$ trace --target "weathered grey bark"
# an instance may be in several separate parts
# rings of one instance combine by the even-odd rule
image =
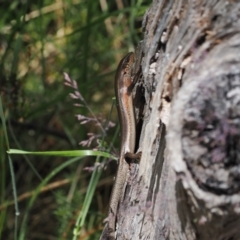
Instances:
[[[195,0],[184,1],[178,0],[155,0],[146,15],[143,24],[145,36],[136,57],[141,62],[146,103],[144,110],[144,118],[140,141],[140,148],[142,155],[140,164],[131,164],[131,168],[123,197],[118,210],[118,220],[117,239],[191,239],[215,240],[240,239],[240,232],[239,228],[240,220],[240,122],[240,1],[212,0],[199,1]]]

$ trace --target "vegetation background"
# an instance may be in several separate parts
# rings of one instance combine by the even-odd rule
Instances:
[[[113,81],[116,67],[121,58],[129,51],[133,51],[138,43],[142,38],[141,27],[142,17],[152,1],[148,0],[117,0],[113,1],[99,0],[46,0],[42,1],[18,0],[7,1],[1,0],[0,5],[0,89],[4,118],[6,122],[10,148],[31,151],[49,151],[81,149],[92,149],[98,145],[103,146],[112,153],[118,148],[117,126],[109,128],[103,141],[96,141],[102,137],[102,132],[89,110],[89,107],[104,126],[108,118],[113,122],[117,122],[116,109],[112,109],[114,92]],[[106,217],[113,176],[117,167],[115,162],[111,161],[103,171],[98,171],[96,187],[91,188],[93,166],[96,161],[95,157],[75,158],[68,158],[49,156],[14,155],[10,157],[5,153],[8,149],[4,132],[4,127],[1,123],[0,148],[0,239],[43,239],[47,240],[64,239],[98,239],[103,227],[103,219]],[[72,79],[76,80],[80,94],[85,99],[85,103],[81,102],[81,97],[69,97],[69,93],[74,91],[69,87],[64,85],[64,71]],[[78,143],[89,138],[93,140],[91,146],[83,146]],[[87,117],[80,120],[76,118],[77,113]],[[90,198],[86,199],[89,189],[92,194]],[[13,201],[13,191],[16,195],[17,201]],[[82,107],[75,107],[74,103],[82,104]],[[87,210],[83,219],[83,208]],[[86,135],[93,132],[92,136]],[[116,148],[110,148],[111,144]]]

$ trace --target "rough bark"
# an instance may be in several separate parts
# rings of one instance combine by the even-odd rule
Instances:
[[[143,26],[145,36],[136,54],[136,58],[141,66],[145,101],[143,122],[139,146],[142,156],[139,164],[132,164],[121,202],[119,206],[117,222],[118,226],[116,234],[117,239],[191,239],[208,239],[215,240],[240,239],[240,232],[238,228],[240,221],[240,123],[240,1],[215,0],[206,1],[156,0],[145,15]],[[141,87],[137,86],[136,93],[140,91]],[[140,65],[136,64],[135,73]]]

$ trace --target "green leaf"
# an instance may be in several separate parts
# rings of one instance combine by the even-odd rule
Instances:
[[[10,149],[10,150],[6,152],[9,154],[22,154],[35,155],[50,156],[54,156],[71,157],[90,156],[97,156],[102,157],[109,158],[117,160],[117,158],[110,154],[106,152],[97,151],[89,150],[75,150],[57,151],[46,151],[34,152],[26,151],[15,149]]]

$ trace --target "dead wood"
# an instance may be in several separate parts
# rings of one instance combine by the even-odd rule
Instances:
[[[199,239],[223,240],[240,239],[240,232],[238,228],[240,221],[240,194],[240,46],[240,1],[217,0],[207,1],[155,0],[145,15],[143,24],[144,38],[137,52],[136,57],[141,66],[145,101],[143,122],[139,146],[142,155],[140,164],[132,164],[121,203],[118,210],[118,228],[116,233],[117,239],[168,239],[172,240]],[[140,103],[136,104],[139,115],[143,109]],[[135,73],[140,67],[136,64]]]

